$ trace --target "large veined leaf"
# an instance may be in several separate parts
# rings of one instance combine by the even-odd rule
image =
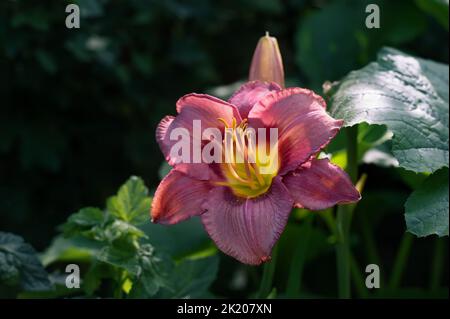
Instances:
[[[352,72],[341,81],[331,98],[331,107],[330,111],[333,117],[345,120],[345,125],[350,126],[363,122],[386,125],[393,134],[392,147],[392,152],[401,167],[416,172],[433,172],[442,167],[448,167],[449,161],[449,131],[448,122],[449,100],[449,66],[442,64],[410,56],[397,50],[389,48],[383,48],[379,53],[376,61],[357,71]]]
[[[448,81],[449,73],[448,65],[413,57],[394,49],[384,48],[379,52],[377,61],[370,64],[360,70],[352,72],[341,81],[332,91],[330,112],[336,118],[343,118],[347,127],[364,122],[371,124],[385,125],[393,133],[390,151],[397,161],[399,166],[414,172],[434,172],[444,167],[448,167],[449,159],[448,139],[449,135],[448,121],[449,101]],[[426,236],[431,234],[448,235],[448,171],[446,168],[433,174],[411,195],[406,204],[406,219],[408,231],[418,236]]]
[[[0,284],[12,285],[19,284],[22,289],[26,291],[44,291],[52,288],[48,275],[37,256],[35,251],[32,246],[24,242],[22,238],[10,233],[0,232]]]
[[[424,182],[408,199],[405,205],[406,212],[405,217],[408,230],[412,233],[420,237],[427,236],[433,234],[440,236],[449,235],[449,173],[446,167],[428,177]]]

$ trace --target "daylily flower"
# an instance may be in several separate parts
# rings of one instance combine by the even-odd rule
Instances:
[[[177,117],[166,116],[157,127],[156,138],[166,159],[173,168],[158,186],[153,200],[151,214],[153,222],[164,224],[174,224],[194,216],[199,216],[208,234],[222,251],[244,263],[257,265],[270,259],[271,250],[285,228],[292,207],[301,207],[313,210],[321,210],[335,205],[358,201],[361,197],[346,173],[327,159],[317,159],[318,154],[338,132],[344,121],[334,119],[327,114],[325,101],[313,92],[302,88],[292,88],[282,89],[277,83],[253,81],[243,85],[227,102],[205,94],[187,94],[177,101]],[[192,133],[194,120],[200,120],[203,127],[216,128],[224,135],[225,130],[272,128],[278,128],[277,160],[275,169],[266,174],[261,173],[263,166],[259,161],[239,163],[179,163],[169,150],[178,142],[171,139],[171,132],[181,127]]]

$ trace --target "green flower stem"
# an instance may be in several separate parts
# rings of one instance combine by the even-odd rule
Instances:
[[[319,210],[316,214],[320,216],[326,224],[330,232],[334,235],[335,235],[336,231],[336,225],[335,221],[334,212],[333,208],[330,208],[320,211]]]
[[[350,214],[345,206],[339,206],[337,212],[336,225],[337,223],[337,242],[336,247],[337,261],[338,283],[338,294],[339,298],[343,298],[347,299],[351,297],[350,288],[350,259],[349,234],[348,226],[347,226],[350,222]]]
[[[348,206],[338,206],[336,220],[337,242],[336,248],[338,280],[338,297],[346,299],[351,298],[351,289],[350,274],[351,264],[349,235],[353,209],[347,205]],[[347,129],[347,171],[354,184],[356,183],[358,172],[357,145],[357,139],[358,127],[354,126]]]
[[[365,285],[365,280],[363,276],[362,275],[361,269],[358,264],[354,256],[350,252],[351,266],[351,270],[352,280],[355,284],[356,292],[359,298],[368,298],[368,291],[366,286]]]
[[[347,128],[347,155],[347,165],[346,169],[353,183],[357,183],[358,171],[358,147],[357,142],[358,126],[356,125],[351,127]]]
[[[369,224],[368,218],[366,214],[361,214],[360,219],[359,217],[361,227],[363,240],[364,240],[367,254],[367,258],[370,264],[371,263],[376,264],[380,266],[381,268],[381,260],[378,251],[377,247],[372,230]]]
[[[399,287],[410,252],[413,241],[413,235],[405,232],[404,234],[398,250],[397,255],[395,259],[392,271],[388,286],[390,290],[394,290]]]
[[[306,261],[306,255],[312,231],[312,223],[314,216],[312,214],[305,219],[305,228],[302,241],[298,245],[296,249],[290,266],[290,270],[287,285],[286,293],[289,298],[294,298],[299,296],[300,292],[305,261]]]
[[[272,286],[273,278],[275,271],[276,264],[277,260],[278,250],[278,245],[275,245],[272,252],[272,260],[264,264],[262,280],[261,281],[261,285],[259,291],[257,295],[258,298],[267,298],[272,290]]]
[[[442,238],[436,238],[435,241],[434,254],[432,263],[431,267],[430,288],[431,292],[435,292],[439,289],[442,277],[442,273],[444,268],[444,256],[445,252],[444,241]]]

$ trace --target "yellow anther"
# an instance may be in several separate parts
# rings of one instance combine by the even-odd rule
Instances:
[[[217,120],[223,123],[225,127],[225,128],[229,128],[229,126],[226,120],[222,118],[218,118]]]

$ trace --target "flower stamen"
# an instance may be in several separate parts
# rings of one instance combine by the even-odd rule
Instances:
[[[258,146],[254,145],[256,141],[252,141],[249,135],[251,132],[247,131],[248,125],[248,120],[244,119],[238,125],[236,118],[232,117],[231,125],[222,117],[217,119],[224,124],[228,138],[225,138],[223,142],[225,150],[232,154],[225,155],[227,160],[225,164],[221,165],[223,176],[226,180],[215,182],[216,185],[229,187],[234,194],[240,197],[251,198],[259,196],[263,194],[270,188],[273,178],[277,173],[277,169],[268,174],[263,174],[260,169],[261,163],[258,162],[257,153]]]

